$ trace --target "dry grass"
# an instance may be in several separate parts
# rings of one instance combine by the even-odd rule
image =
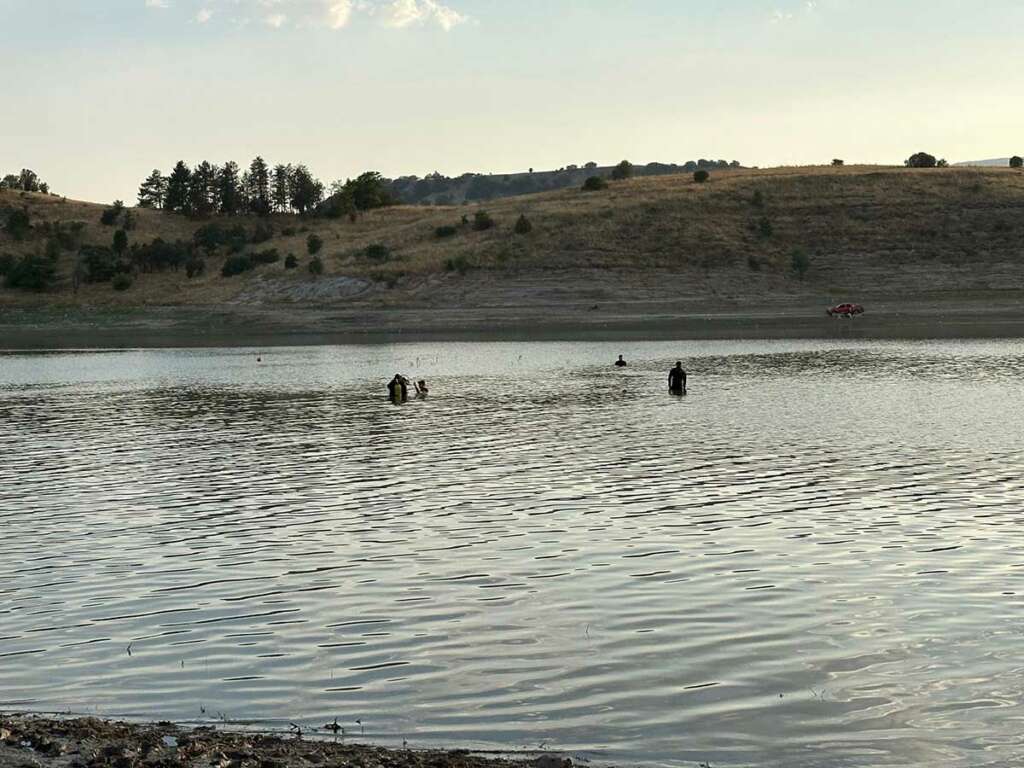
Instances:
[[[477,207],[402,207],[371,212],[355,221],[272,218],[278,237],[253,249],[277,248],[283,256],[293,253],[302,261],[301,269],[286,273],[281,264],[266,266],[241,277],[226,279],[219,275],[220,258],[210,259],[206,276],[190,281],[183,274],[141,275],[134,288],[120,295],[107,285],[87,286],[73,297],[68,286],[73,256],[65,255],[60,266],[65,285],[46,300],[58,303],[120,304],[213,304],[230,301],[253,282],[270,277],[299,282],[315,279],[306,271],[305,239],[312,231],[323,237],[326,274],[362,277],[407,288],[454,265],[470,270],[486,270],[498,281],[505,275],[561,270],[604,270],[714,274],[741,292],[744,285],[780,286],[794,279],[788,270],[793,249],[802,249],[811,259],[807,283],[825,286],[864,286],[896,291],[947,290],[969,288],[1024,288],[1024,270],[1020,270],[1024,229],[1024,173],[1005,169],[915,169],[847,166],[713,172],[710,183],[696,184],[689,175],[640,178],[613,184],[604,192],[561,191],[496,201],[483,205],[499,223],[496,229],[479,233],[463,227],[455,237],[437,239],[434,228],[472,217]],[[3,191],[0,206],[26,205],[34,221],[86,221],[86,243],[109,243],[114,229],[98,224],[103,206]],[[188,239],[201,222],[140,209],[131,241]],[[396,259],[379,265],[361,253],[372,242],[390,247]],[[43,247],[41,238],[18,244],[0,234],[0,252],[19,253]],[[39,297],[0,289],[0,303],[39,304]],[[521,213],[533,223],[532,233],[519,237],[511,229]],[[767,237],[758,229],[761,218],[768,221],[773,232]],[[285,226],[298,229],[292,237],[279,234]],[[238,219],[252,229],[254,218]]]

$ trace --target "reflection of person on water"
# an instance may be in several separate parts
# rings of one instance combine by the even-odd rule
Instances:
[[[624,359],[623,355],[620,354],[617,361],[613,364],[617,367],[626,367],[628,364]]]
[[[389,399],[394,403],[402,403],[407,401],[408,397],[408,380],[404,377],[396,373],[394,378],[388,384]]]
[[[670,370],[668,381],[669,389],[672,394],[679,395],[685,395],[687,392],[687,375],[685,371],[682,367],[681,361],[677,361],[676,366]]]
[[[414,384],[415,389],[417,398],[422,399],[427,398],[429,390],[425,381],[421,379]]]

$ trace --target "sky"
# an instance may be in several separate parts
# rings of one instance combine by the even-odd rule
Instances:
[[[1024,107],[1018,74],[1024,70],[1024,3],[1015,0],[42,0],[0,0],[0,174],[32,167],[58,192],[77,199],[134,201],[139,182],[155,167],[167,173],[177,160],[247,163],[259,153],[271,163],[306,163],[325,183],[375,169],[388,176],[538,170],[588,162],[682,162],[703,157],[760,166],[822,164],[837,156],[848,162],[893,164],[920,150],[956,161],[1024,154]]]

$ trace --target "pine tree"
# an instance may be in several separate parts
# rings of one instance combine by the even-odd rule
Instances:
[[[291,208],[292,186],[292,178],[294,171],[291,165],[283,165],[279,164],[273,169],[272,190],[272,198],[274,210],[280,213],[286,212]]]
[[[234,215],[243,209],[244,205],[243,197],[240,185],[239,167],[233,160],[224,164],[218,175],[218,185],[219,211],[224,214]]]
[[[161,173],[158,169],[154,169],[150,175],[140,186],[138,196],[138,206],[144,208],[154,208],[158,209],[163,207],[167,191],[168,180]]]
[[[200,217],[207,217],[216,210],[213,199],[216,182],[216,168],[207,161],[203,161],[193,171],[189,188],[189,201],[191,214]]]
[[[293,170],[291,182],[291,196],[290,201],[292,206],[302,214],[319,204],[323,198],[324,190],[323,184],[314,178],[306,166],[300,165]]]
[[[168,179],[164,205],[164,209],[171,212],[190,213],[190,186],[192,174],[187,165],[182,161],[178,161]]]
[[[271,203],[269,169],[267,164],[262,157],[257,156],[250,165],[249,174],[250,185],[247,189],[250,209],[258,215],[265,216],[271,212]]]

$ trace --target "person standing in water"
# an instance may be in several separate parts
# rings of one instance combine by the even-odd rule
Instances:
[[[416,392],[416,397],[419,399],[426,399],[429,392],[428,387],[425,381],[422,379],[417,382],[416,381],[414,385]]]
[[[685,371],[682,367],[681,361],[677,361],[675,367],[671,369],[668,378],[668,383],[671,394],[676,395],[685,395],[687,392],[687,375]]]
[[[617,361],[613,364],[617,367],[625,367],[629,364],[624,360],[623,355],[620,354]]]
[[[387,386],[389,394],[389,398],[394,404],[399,404],[407,401],[408,393],[408,381],[399,374],[395,374],[394,378],[389,382]]]

